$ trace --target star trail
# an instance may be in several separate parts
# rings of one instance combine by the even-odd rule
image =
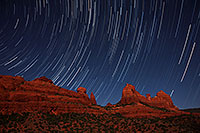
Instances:
[[[144,95],[150,93],[152,97],[161,89],[171,96],[176,106],[180,108],[199,107],[200,103],[200,21],[200,1],[196,0],[95,0],[0,0],[0,74],[5,75],[22,76],[27,80],[32,80],[41,76],[45,76],[52,80],[57,85],[67,89],[74,90],[81,86],[87,88],[87,94],[93,92],[99,105],[105,105],[109,102],[113,103],[117,103],[121,96],[122,90],[126,83],[133,84],[139,92]]]

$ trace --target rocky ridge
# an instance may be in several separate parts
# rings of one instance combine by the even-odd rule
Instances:
[[[48,112],[53,114],[74,113],[106,114],[116,114],[120,113],[123,117],[164,117],[184,114],[188,113],[179,110],[173,103],[169,95],[162,91],[159,91],[155,97],[151,98],[150,94],[147,94],[146,97],[141,95],[140,93],[136,91],[134,86],[129,84],[128,83],[122,92],[122,98],[117,104],[113,105],[109,103],[104,107],[97,105],[97,103],[93,91],[91,94],[89,99],[86,88],[81,87],[77,89],[77,92],[65,89],[55,85],[53,83],[49,78],[43,77],[38,78],[32,81],[25,81],[22,77],[16,76],[17,77],[10,76],[6,76],[0,75],[0,113],[5,114],[17,113],[30,112]]]

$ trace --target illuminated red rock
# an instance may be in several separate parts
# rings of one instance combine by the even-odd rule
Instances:
[[[18,112],[22,113],[23,112],[41,111],[44,112],[52,112],[52,107],[53,109],[54,114],[65,113],[73,112],[80,113],[86,113],[84,112],[93,113],[102,113],[106,111],[105,109],[101,108],[97,110],[89,107],[90,106],[95,103],[93,97],[91,102],[91,100],[86,93],[86,89],[82,87],[81,87],[77,89],[78,93],[73,91],[62,88],[54,85],[51,80],[48,80],[48,79],[44,77],[38,78],[32,81],[24,81],[24,79],[18,76],[17,77],[7,76],[0,76],[0,113],[7,114],[7,113]],[[98,108],[100,107],[95,107]]]
[[[53,83],[53,81],[49,79],[44,76],[43,76],[39,78],[37,78],[33,81],[42,81],[50,83]]]
[[[22,77],[18,76],[12,77],[14,76],[10,76],[4,75],[6,76],[1,75],[0,78],[0,86],[1,90],[11,91],[12,90],[13,91],[24,82],[24,79]]]
[[[134,98],[135,87],[129,84],[128,83],[124,89],[123,89],[122,93],[122,97],[119,103],[122,104],[129,104],[135,102],[136,102],[137,99]]]
[[[87,90],[87,89],[83,87],[79,87],[77,90],[77,93],[81,99],[79,99],[79,102],[83,104],[88,105],[92,104],[90,99],[88,95],[86,94]]]
[[[77,90],[78,93],[86,94],[86,90],[87,92],[86,88],[82,87],[79,87]]]
[[[174,105],[170,96],[161,90],[161,91],[158,92],[155,97],[152,98],[150,102],[147,103],[150,104],[150,105],[163,108],[172,109],[178,110],[178,108]]]
[[[97,103],[94,95],[92,91],[90,97],[90,99],[92,104],[96,105]]]
[[[164,92],[163,91],[159,91],[155,97],[151,98],[150,94],[147,94],[145,98],[143,95],[142,95],[137,91],[136,91],[134,86],[129,84],[127,84],[123,90],[122,95],[122,97],[118,104],[145,104],[156,107],[169,109],[174,110],[178,110],[178,109],[173,103],[170,96]]]
[[[0,101],[4,101],[8,100],[9,96],[9,91],[15,91],[17,87],[18,87],[22,84],[24,83],[24,79],[22,77],[18,76],[12,77],[14,76],[9,76],[5,75],[4,77],[4,75],[0,75]]]
[[[147,100],[151,100],[151,98],[150,94],[146,94],[146,96]]]
[[[110,103],[106,103],[108,104],[105,106],[111,107],[109,106],[114,106]]]
[[[59,87],[53,84],[53,82],[45,77],[41,77],[36,79],[32,81],[25,81],[22,77],[16,76],[17,77],[10,76],[6,76],[0,75],[0,113],[4,114],[18,113],[39,111],[44,112],[49,112],[57,115],[61,113],[73,113],[71,112],[80,113],[84,113],[103,114],[101,113],[114,114],[119,113],[126,117],[163,117],[177,115],[182,113],[178,109],[173,103],[169,95],[168,95],[162,91],[158,92],[155,97],[151,98],[150,94],[147,94],[146,97],[142,96],[139,92],[137,92],[134,86],[129,84],[126,85],[122,92],[122,97],[118,104],[113,105],[108,103],[106,107],[97,106],[95,97],[92,92],[89,99],[86,88],[80,87],[77,90],[77,92]]]
[[[140,94],[140,93],[136,91],[134,86],[129,84],[127,84],[123,90],[122,93],[122,97],[119,103],[120,104],[126,104],[137,103],[141,101],[141,99],[145,99],[146,101],[146,98]]]

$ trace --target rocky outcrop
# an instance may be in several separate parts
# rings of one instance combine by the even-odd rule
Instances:
[[[122,97],[119,103],[120,104],[127,104],[140,103],[138,102],[143,101],[141,100],[146,98],[140,94],[140,93],[136,91],[134,86],[129,84],[127,84],[123,90],[122,93]]]
[[[33,81],[41,81],[51,83],[53,83],[53,81],[49,79],[44,76],[43,76],[39,78],[37,78]]]
[[[147,104],[158,107],[163,108],[169,109],[173,109],[178,110],[178,108],[174,105],[172,100],[170,96],[161,90],[161,91],[158,92],[155,97],[153,97],[149,102],[148,100]]]
[[[21,77],[17,76],[15,77],[9,76],[5,75],[7,76],[0,75],[0,101],[7,101],[9,98],[9,92],[11,91],[15,91],[17,87],[18,87],[22,84],[24,83],[24,79]]]
[[[23,112],[30,112],[35,111],[50,112],[53,110],[55,114],[72,112],[81,113],[87,112],[94,113],[104,112],[106,111],[102,108],[97,107],[95,108],[90,108],[90,106],[94,104],[95,98],[94,96],[92,101],[86,93],[86,89],[82,87],[78,88],[76,92],[59,87],[53,84],[53,82],[45,77],[38,78],[32,81],[26,81],[22,78],[18,76],[14,77],[10,76],[2,76],[4,75],[0,76],[0,113],[7,114],[7,113],[18,112],[22,113]]]
[[[105,106],[109,107],[114,106],[110,103],[109,103]]]
[[[16,87],[18,87],[22,84],[24,83],[24,79],[22,77],[18,76],[15,77],[11,76],[5,76],[1,75],[0,78],[0,90],[3,91],[12,91],[16,90]]]
[[[146,94],[147,101],[148,99],[150,102],[151,98],[150,94]]]
[[[86,94],[86,90],[87,92],[86,88],[80,87],[77,89],[77,92],[82,94]]]
[[[126,117],[164,117],[183,113],[178,110],[178,109],[173,103],[169,95],[162,91],[159,91],[155,97],[151,97],[148,93],[146,97],[137,92],[133,85],[127,84],[123,90],[121,99],[118,104],[113,105],[109,103],[104,107],[97,105],[95,97],[92,92],[89,99],[86,88],[80,87],[77,90],[77,92],[65,89],[57,86],[53,84],[53,82],[45,77],[41,77],[36,79],[32,81],[25,81],[22,77],[16,76],[17,77],[10,76],[6,76],[0,75],[0,113],[4,114],[29,112],[39,111],[42,112],[50,112],[54,114],[67,113],[75,112],[76,113],[84,113],[103,114],[101,113],[114,114],[119,113]]]
[[[179,109],[175,106],[174,105],[172,101],[170,96],[161,90],[162,91],[159,91],[155,97],[151,98],[150,94],[147,94],[146,97],[142,96],[138,91],[136,91],[134,86],[129,84],[127,84],[125,88],[124,88],[122,93],[122,97],[118,104],[142,104],[149,105],[155,107],[170,109],[174,110],[178,110]]]
[[[97,105],[97,103],[94,95],[92,91],[90,97],[90,99],[92,104]]]

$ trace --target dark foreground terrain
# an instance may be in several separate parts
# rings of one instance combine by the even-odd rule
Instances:
[[[200,108],[193,108],[189,109],[182,109],[181,111],[193,113],[200,113]]]
[[[51,131],[60,132],[68,131],[75,132],[107,132],[105,131],[114,132],[137,132],[135,131],[150,132],[200,132],[200,115],[182,115],[174,117],[160,118],[126,118],[118,114],[110,115],[106,114],[98,115],[90,114],[84,113],[86,114],[69,113],[57,115],[46,113],[24,113],[20,114],[14,113],[10,115],[0,115],[0,132],[47,132]]]

